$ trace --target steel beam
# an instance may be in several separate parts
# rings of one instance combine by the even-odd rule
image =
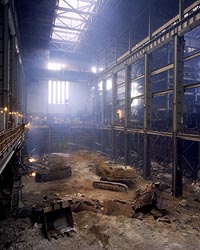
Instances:
[[[4,61],[4,34],[3,36],[4,28],[4,8],[2,3],[0,3],[0,107],[3,107],[3,96],[4,92],[3,94],[4,85],[3,87],[4,81],[3,82],[4,77],[3,71]]]
[[[144,178],[146,179],[150,179],[151,177],[151,155],[150,148],[151,150],[150,136],[146,132],[151,129],[152,113],[152,92],[151,73],[151,64],[152,58],[151,54],[147,54],[146,52],[145,57],[145,85],[144,104]]]
[[[125,139],[124,141],[125,147],[124,152],[125,150],[124,155],[125,153],[124,157],[125,165],[129,165],[130,163],[130,134],[125,131],[124,134]]]
[[[127,129],[130,125],[131,113],[131,65],[127,65],[129,66],[126,66],[125,79],[125,126]]]
[[[116,132],[114,128],[115,124],[116,126],[117,118],[117,73],[116,73],[112,75],[112,122],[111,139],[111,154],[112,160],[115,160],[116,156]]]
[[[58,11],[68,12],[75,13],[79,15],[84,15],[95,16],[96,14],[97,13],[84,11],[78,9],[72,8],[58,7],[57,8]],[[84,16],[83,19],[85,18]]]
[[[184,17],[184,0],[179,0],[179,21],[181,21]]]
[[[117,75],[116,73],[112,75],[112,126],[115,126],[116,125],[117,117],[117,109],[116,111],[117,103]]]
[[[73,27],[71,27],[67,25],[62,25],[64,26],[60,25],[53,25],[53,28],[57,28],[62,30],[63,31],[65,32],[63,33],[68,33],[70,32],[66,32],[70,30],[71,31],[75,31],[79,32],[86,31],[85,29],[81,29]],[[61,32],[58,30],[54,30],[54,32]],[[72,33],[70,34],[74,34],[76,33]]]
[[[116,156],[116,133],[115,129],[112,129],[111,132],[111,141],[112,139],[111,146],[111,154],[112,160],[115,160]]]
[[[125,128],[126,128],[130,127],[131,113],[131,65],[127,65],[125,71]],[[125,151],[124,149],[125,156],[124,154],[125,160],[125,164],[128,165],[129,165],[130,161],[130,141],[130,136],[126,131],[124,134],[125,138],[124,143]]]
[[[7,107],[7,110],[9,107],[9,34],[8,15],[8,5],[5,5],[4,8],[4,32],[3,36],[4,42],[3,48],[4,46],[4,52],[3,56],[4,60],[3,71],[3,108]],[[5,114],[5,125],[4,129],[7,129],[8,127],[8,114],[9,110],[8,109],[7,112]]]
[[[105,109],[106,95],[106,80],[104,80],[102,84],[102,98],[101,113],[101,124],[104,125],[105,125]]]
[[[182,195],[182,175],[181,154],[182,154],[181,149],[181,140],[177,137],[177,133],[181,132],[183,120],[183,112],[182,108],[183,102],[182,104],[183,94],[183,74],[184,66],[183,68],[184,50],[184,37],[180,37],[176,35],[174,38],[174,84],[173,115],[173,181],[172,186],[173,190],[173,194],[177,197]]]

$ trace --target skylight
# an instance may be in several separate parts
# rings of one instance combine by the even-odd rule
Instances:
[[[62,43],[73,45],[77,45],[81,40],[81,38],[84,34],[88,27],[89,18],[95,15],[96,15],[97,8],[97,4],[99,0],[59,0],[58,5],[56,9],[55,16],[52,33],[51,35],[52,41],[56,41]]]

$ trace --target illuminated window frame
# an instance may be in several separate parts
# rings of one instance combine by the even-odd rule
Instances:
[[[65,81],[49,80],[48,83],[48,104],[54,104],[52,105],[59,104],[66,104],[68,102],[69,94],[69,82]]]

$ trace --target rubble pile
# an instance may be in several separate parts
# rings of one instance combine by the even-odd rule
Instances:
[[[196,181],[198,182],[193,182],[192,185],[193,190],[198,193],[200,193],[200,181]]]
[[[197,250],[199,245],[198,237],[200,236],[199,211],[199,194],[196,190],[196,196],[190,199],[192,188],[197,188],[199,181],[196,181],[193,185],[186,183],[189,187],[185,196],[180,199],[176,199],[171,196],[171,189],[168,176],[172,176],[164,167],[153,163],[153,173],[156,177],[153,182],[143,180],[140,175],[139,171],[122,165],[117,165],[110,161],[94,153],[90,153],[85,151],[68,154],[67,158],[60,155],[44,155],[31,164],[31,171],[40,172],[59,170],[63,166],[69,165],[73,171],[73,175],[69,178],[41,183],[36,182],[27,175],[23,177],[23,198],[20,203],[20,210],[18,220],[0,223],[0,249],[17,250],[39,250],[46,249],[50,250],[79,249],[87,250],[106,249],[113,250],[122,249],[168,249]],[[98,171],[102,173],[98,174],[109,183],[116,184],[116,180],[121,182],[131,180],[134,185],[128,185],[127,192],[116,192],[106,189],[105,190],[94,188],[92,184],[96,181],[102,181],[97,174]],[[65,222],[71,217],[66,217],[71,208],[74,224],[71,228],[76,230],[76,234],[72,237],[64,237],[64,235],[69,233],[68,228],[70,224]],[[48,221],[46,231],[44,229],[44,220],[39,220],[42,218]],[[21,219],[27,217],[32,218],[33,225],[26,219]],[[64,207],[65,201],[70,202],[70,206]],[[42,229],[46,236],[52,241],[47,240],[42,233]],[[38,213],[33,212],[34,207]],[[5,229],[1,230],[2,224]],[[107,166],[102,168],[98,166]]]

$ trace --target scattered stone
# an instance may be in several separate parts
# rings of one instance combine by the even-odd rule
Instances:
[[[200,193],[200,181],[196,182],[193,182],[192,185],[193,189],[195,192]]]
[[[154,209],[151,210],[150,214],[153,215],[154,219],[157,219],[163,216],[163,212],[160,210],[158,210],[154,208]]]
[[[137,213],[132,217],[138,219],[139,220],[143,220],[144,218],[144,214],[142,213]]]
[[[98,209],[100,205],[98,204],[100,204],[98,200],[86,199],[87,198],[78,199],[78,198],[73,200],[72,211],[78,213],[76,212],[88,211],[96,213],[98,212]]]
[[[158,221],[162,222],[169,223],[171,222],[169,216],[166,215],[160,218],[158,218]]]
[[[183,207],[187,207],[187,200],[184,199],[180,201],[179,204],[179,205]]]

